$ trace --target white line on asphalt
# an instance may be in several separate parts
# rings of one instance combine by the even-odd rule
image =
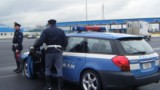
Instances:
[[[13,63],[8,63],[6,64],[0,64],[0,66],[11,66],[12,64],[12,66],[17,64]]]
[[[13,77],[17,76],[17,74],[14,74],[10,75],[0,76],[0,79],[4,78]]]
[[[156,48],[153,48],[153,50],[160,50],[160,47]]]

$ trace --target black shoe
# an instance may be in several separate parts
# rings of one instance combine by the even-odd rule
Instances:
[[[18,71],[18,67],[17,69],[14,69],[13,72],[17,72]]]
[[[12,71],[17,72],[20,68],[20,64],[17,60],[16,63],[17,68],[14,70]]]
[[[16,70],[18,71],[14,71],[17,73],[21,73],[23,71],[20,69]]]
[[[44,90],[53,90],[52,87],[48,86],[47,86],[42,89]]]
[[[46,88],[45,86],[43,90],[53,90],[51,86],[51,78],[52,80],[51,76],[46,76]]]

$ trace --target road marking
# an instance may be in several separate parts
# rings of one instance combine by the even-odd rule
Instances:
[[[6,64],[0,64],[0,68],[2,66],[11,66],[12,65],[13,66],[17,64],[13,63],[8,63]]]
[[[14,74],[10,75],[0,76],[0,79],[5,78],[13,77],[17,76],[17,74]]]
[[[160,50],[160,47],[156,48],[153,48],[153,50]]]

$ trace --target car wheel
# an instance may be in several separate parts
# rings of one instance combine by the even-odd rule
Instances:
[[[81,79],[81,86],[83,90],[101,90],[101,84],[100,79],[97,73],[91,70],[87,70],[82,74]]]
[[[27,64],[27,60],[25,60],[23,66],[24,75],[28,78],[31,79],[35,79],[36,77],[36,76],[32,74],[29,67],[30,67],[28,63]]]

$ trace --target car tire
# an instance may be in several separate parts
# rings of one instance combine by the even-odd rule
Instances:
[[[36,79],[36,75],[32,74],[33,73],[29,70],[29,66],[26,59],[23,64],[23,71],[25,76],[29,79]]]
[[[98,75],[95,71],[91,70],[87,70],[85,71],[84,71],[81,77],[81,86],[83,90],[101,90],[101,84],[100,79]]]

